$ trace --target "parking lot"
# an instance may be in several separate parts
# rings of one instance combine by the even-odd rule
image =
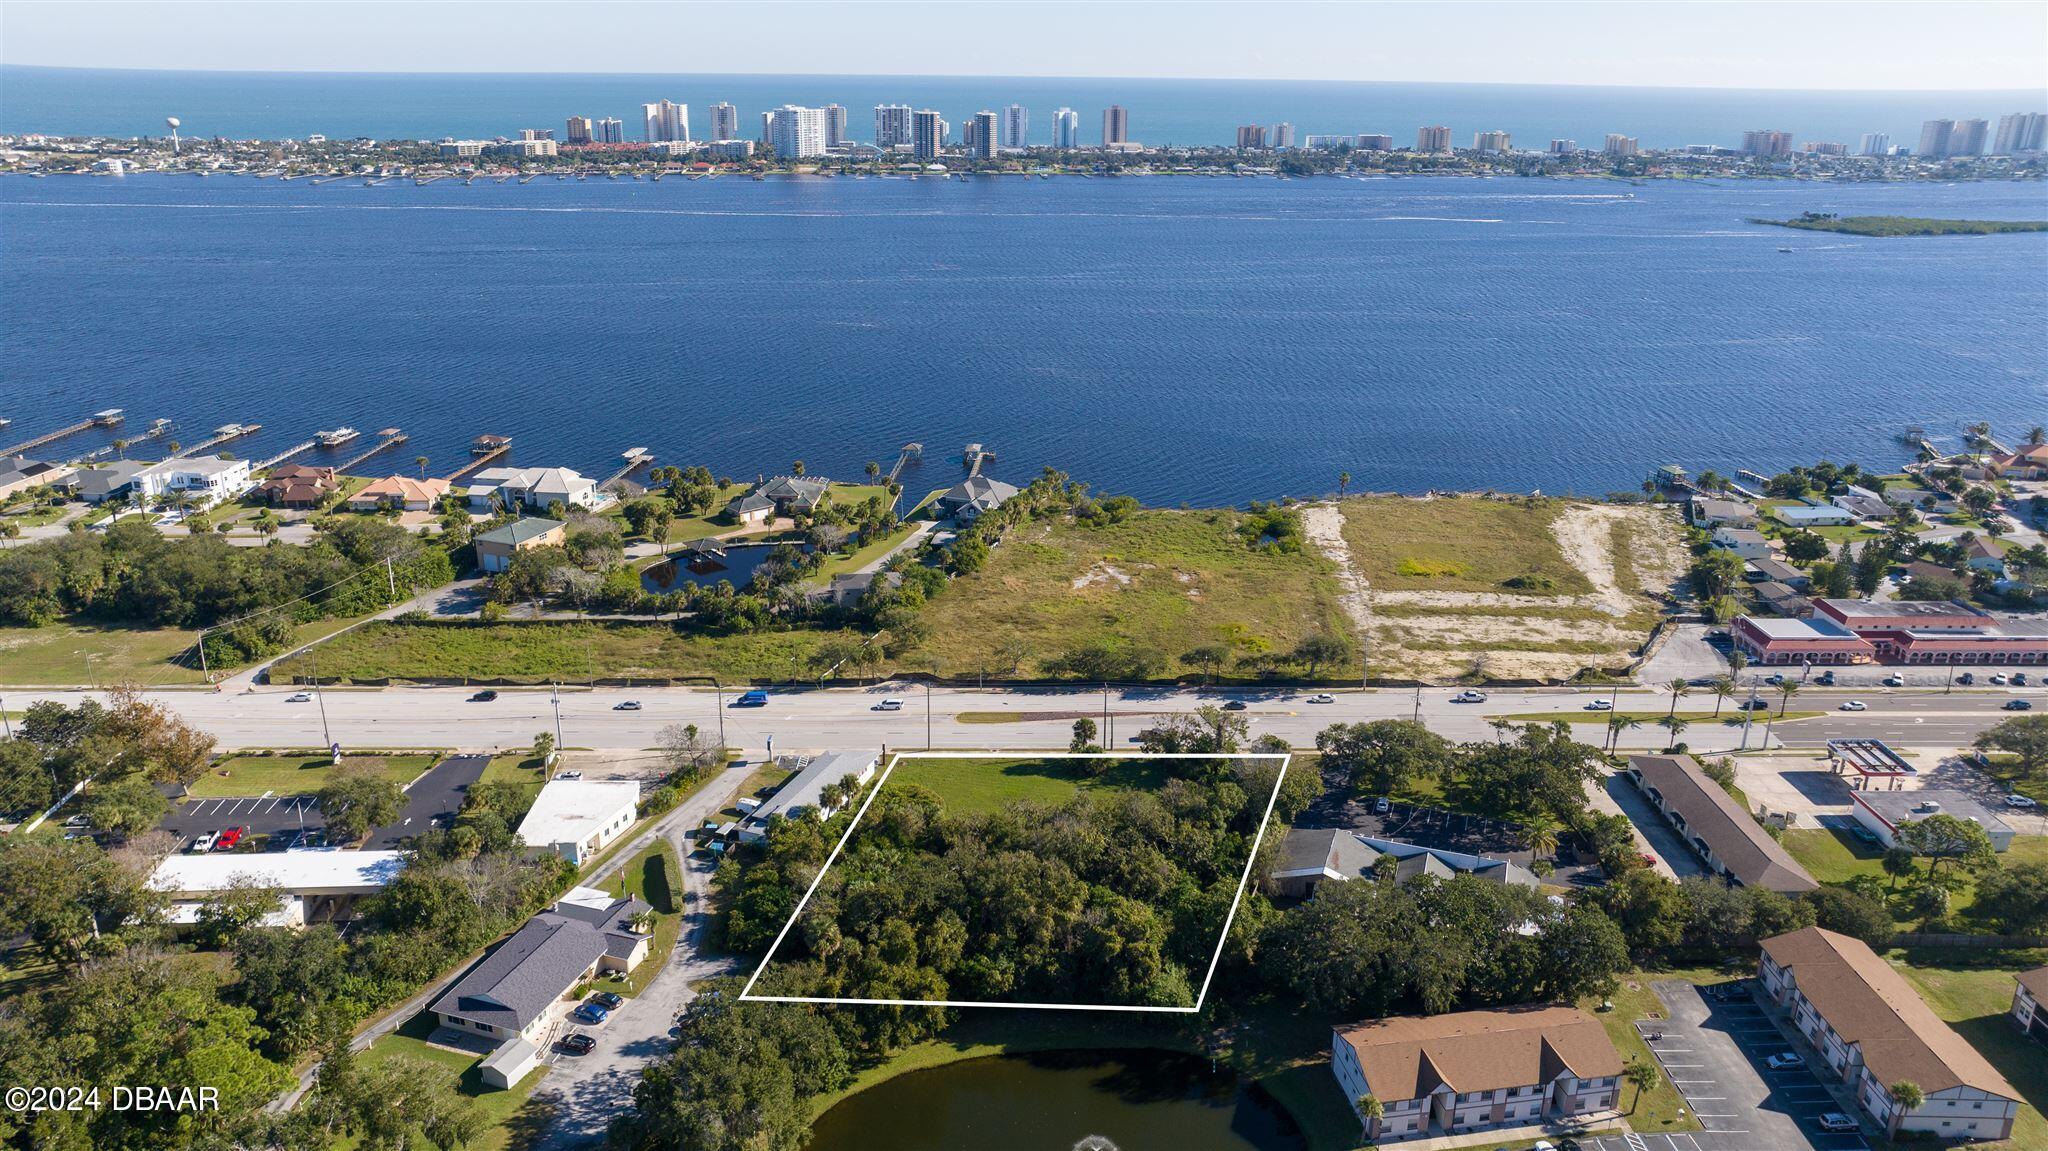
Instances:
[[[1770,1071],[1763,1063],[1770,1056],[1793,1048],[1746,990],[1725,1001],[1708,1001],[1692,983],[1660,980],[1652,987],[1668,1008],[1669,1019],[1639,1021],[1637,1025],[1664,1072],[1702,1128],[1701,1132],[1602,1138],[1583,1142],[1604,1151],[1867,1151],[1868,1145],[1860,1134],[1821,1132],[1817,1121],[1821,1114],[1846,1110],[1808,1069]]]
[[[315,796],[309,795],[188,799],[177,806],[160,826],[187,841],[194,837],[210,834],[232,827],[244,827],[246,836],[269,835],[282,831],[325,827]]]

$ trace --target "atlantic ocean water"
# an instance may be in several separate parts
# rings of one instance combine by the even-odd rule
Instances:
[[[1634,488],[1654,465],[1768,469],[1822,457],[1882,464],[1904,459],[1896,433],[1915,423],[1944,438],[1980,417],[2013,435],[2048,419],[2048,234],[1867,240],[1748,224],[1809,211],[2010,219],[2048,219],[2048,188],[2039,183],[1895,184],[1474,179],[991,178],[963,181],[804,178],[386,185],[144,175],[0,179],[0,303],[8,333],[0,389],[7,443],[119,405],[134,423],[167,416],[187,444],[229,420],[265,426],[234,449],[259,458],[336,425],[404,428],[412,441],[369,469],[452,471],[479,432],[514,436],[513,460],[606,474],[628,446],[746,479],[805,460],[811,472],[850,478],[915,439],[927,461],[906,485],[950,482],[968,440],[997,451],[996,475],[1023,480],[1048,465],[1151,502],[1208,504],[1327,492],[1347,470],[1355,490],[1497,489],[1593,492]]]

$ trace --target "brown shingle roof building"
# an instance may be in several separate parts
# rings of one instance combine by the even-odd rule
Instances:
[[[1628,775],[1713,870],[1734,884],[1765,888],[1788,894],[1814,890],[1819,886],[1801,865],[1753,819],[1748,811],[1706,774],[1691,756],[1630,756]]]
[[[258,494],[271,504],[289,507],[314,507],[339,489],[339,482],[333,467],[292,464],[274,469],[257,489]]]
[[[1855,1088],[1858,1102],[1892,1133],[1902,1130],[1926,1131],[1950,1138],[2001,1139],[2009,1135],[2018,1104],[2018,1093],[1990,1063],[1928,1006],[1900,973],[1862,941],[1814,926],[1763,940],[1758,974],[1765,990],[1820,1053],[1833,1076]],[[1904,1081],[1917,1085],[1925,1100],[1909,1113],[1890,1098],[1889,1087]]]

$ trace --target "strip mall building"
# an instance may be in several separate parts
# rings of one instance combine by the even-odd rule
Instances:
[[[1812,617],[1805,619],[1769,619],[1741,616],[1730,630],[1734,645],[1758,665],[1833,665],[1874,663],[1913,665],[1983,665],[2030,666],[2048,664],[2048,621],[2002,619],[1962,603],[1941,601],[1870,601],[1825,598],[1814,600]]]

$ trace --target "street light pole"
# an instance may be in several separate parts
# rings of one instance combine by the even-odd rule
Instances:
[[[323,738],[335,763],[338,765],[340,758],[338,746],[332,738],[327,715],[324,708],[324,695],[317,666],[317,644],[306,648],[313,675],[316,701],[321,719],[323,731]]]
[[[727,749],[724,713],[725,707],[723,702],[722,685],[716,678],[712,676],[717,704],[717,714],[721,752],[722,756]]]
[[[927,752],[933,749],[932,691],[931,682],[927,681],[922,685],[924,686],[927,705]]]
[[[1758,696],[1756,683],[1753,679],[1751,695],[1744,707],[1744,723],[1741,744],[1739,750],[1746,750],[1753,723],[1754,707]]]
[[[553,708],[555,727],[555,744],[554,755],[558,756],[563,745],[563,739],[559,698],[559,683],[551,686],[551,700]],[[544,762],[543,767],[549,766]]]

